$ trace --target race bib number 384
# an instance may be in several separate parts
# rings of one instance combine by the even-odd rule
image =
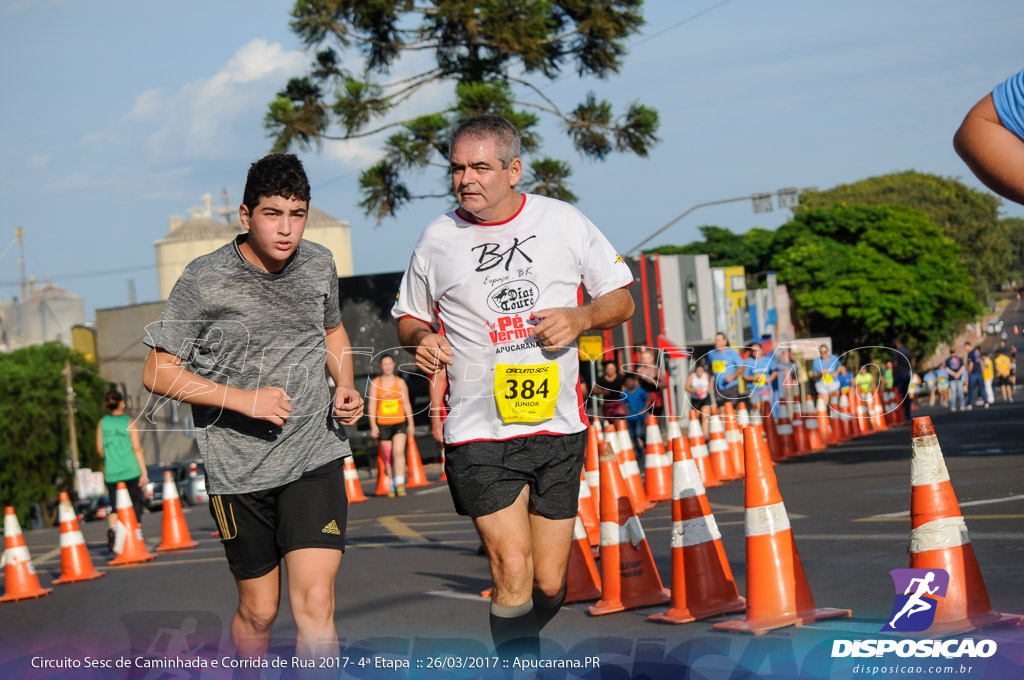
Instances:
[[[555,362],[534,365],[508,364],[497,364],[495,368],[494,389],[496,402],[500,416],[505,423],[526,423],[539,422],[551,419],[554,415],[559,391],[559,365]]]

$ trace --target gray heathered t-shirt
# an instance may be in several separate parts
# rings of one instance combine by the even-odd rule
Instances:
[[[281,271],[270,274],[250,264],[237,248],[243,236],[190,263],[174,287],[158,321],[149,326],[145,344],[180,356],[184,367],[207,380],[248,390],[266,386],[283,387],[291,399],[292,412],[282,427],[227,409],[193,406],[197,442],[206,466],[209,492],[216,494],[246,493],[281,486],[326,463],[351,454],[343,428],[331,415],[332,401],[325,374],[326,352],[325,330],[341,324],[337,275],[330,250],[303,239],[293,257]]]

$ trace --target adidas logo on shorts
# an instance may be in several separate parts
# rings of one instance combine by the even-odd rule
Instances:
[[[322,533],[329,534],[340,535],[340,531],[338,526],[335,520],[333,520],[322,529]]]

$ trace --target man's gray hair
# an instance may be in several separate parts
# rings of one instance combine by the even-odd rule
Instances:
[[[513,160],[521,156],[521,138],[519,132],[507,119],[491,114],[483,114],[471,118],[465,121],[456,128],[451,137],[449,147],[449,158],[459,139],[465,135],[481,138],[494,138],[497,158],[501,161],[502,167],[507,169]]]

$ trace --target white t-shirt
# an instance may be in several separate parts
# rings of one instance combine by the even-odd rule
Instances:
[[[523,204],[513,217],[501,223],[473,224],[462,219],[455,210],[444,214],[428,225],[417,244],[391,314],[397,319],[408,316],[442,328],[452,347],[454,364],[447,368],[449,413],[444,426],[444,441],[450,445],[481,440],[502,440],[537,434],[571,434],[584,430],[588,424],[579,392],[577,345],[556,351],[545,351],[531,334],[533,310],[579,307],[582,284],[593,299],[634,282],[629,268],[596,226],[570,204],[543,196],[523,194]]]

